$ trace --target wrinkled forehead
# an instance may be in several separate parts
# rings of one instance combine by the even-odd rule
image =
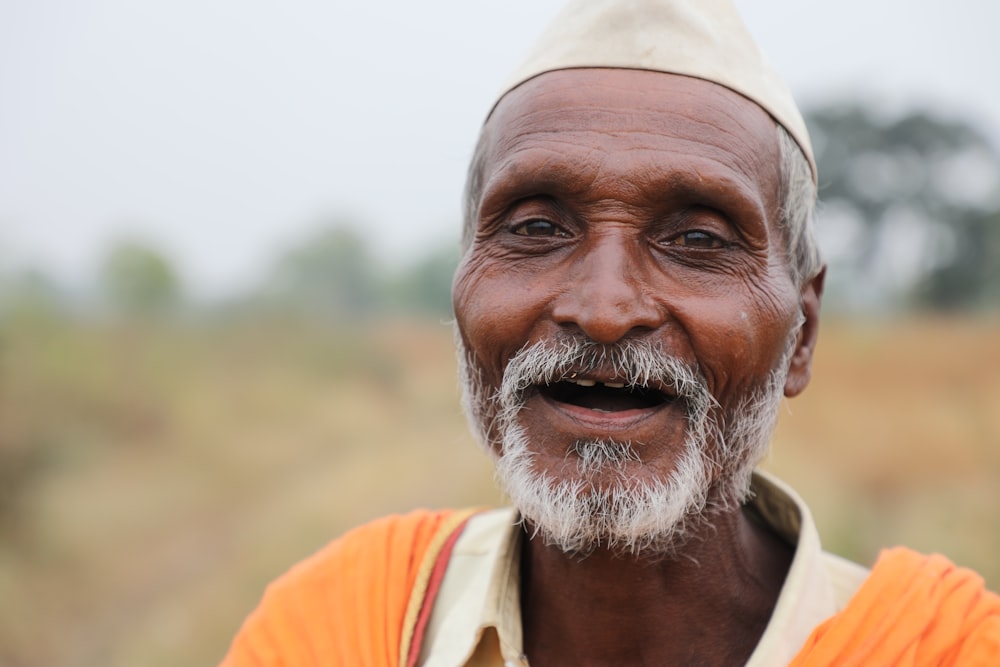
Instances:
[[[483,129],[482,175],[489,181],[490,174],[515,166],[519,157],[543,145],[554,163],[572,154],[599,153],[611,158],[628,154],[633,164],[644,164],[634,158],[645,151],[662,163],[644,165],[648,168],[671,168],[661,162],[675,155],[690,169],[695,168],[703,175],[745,181],[747,185],[769,189],[777,185],[780,159],[775,122],[758,104],[723,86],[694,77],[642,70],[603,68],[584,68],[546,72],[511,90],[500,100]]]

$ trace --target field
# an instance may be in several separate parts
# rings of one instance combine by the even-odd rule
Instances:
[[[469,437],[458,405],[450,327],[436,323],[388,322],[353,329],[296,320],[175,325],[64,322],[37,315],[0,323],[0,664],[11,667],[166,667],[215,664],[268,580],[346,528],[377,515],[421,507],[500,503],[487,461]],[[1000,588],[1000,360],[1000,320],[912,319],[887,322],[829,322],[824,325],[812,387],[784,410],[768,467],[795,485],[813,506],[827,548],[869,564],[882,546],[900,543],[945,554],[982,572],[993,589]]]

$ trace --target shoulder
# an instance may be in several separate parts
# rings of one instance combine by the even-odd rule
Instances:
[[[450,510],[419,510],[405,514],[386,516],[354,528],[332,541],[315,553],[294,566],[272,584],[270,588],[295,588],[305,584],[316,584],[338,579],[345,570],[355,574],[361,571],[373,571],[388,574],[391,569],[408,570],[412,563],[426,547],[439,528],[454,512]]]
[[[1000,596],[986,588],[983,578],[976,572],[959,566],[940,554],[922,554],[899,546],[882,552],[863,591],[871,598],[880,598],[874,605],[882,604],[883,618],[895,619],[900,627],[902,636],[909,639],[920,655],[937,656],[942,664],[956,665],[993,664],[1000,651]]]
[[[908,664],[969,665],[992,664],[1000,653],[1000,596],[986,589],[982,578],[974,572],[957,566],[943,556],[922,554],[898,547],[882,553],[872,570],[842,610],[815,630],[794,665],[821,664],[899,664],[906,659]]]
[[[353,529],[294,566],[268,586],[258,606],[246,620],[234,640],[224,665],[279,665],[348,664],[362,656],[368,656],[356,664],[379,664],[372,653],[391,655],[397,650],[398,637],[373,637],[372,628],[400,627],[422,558],[435,536],[455,513],[451,510],[435,511],[420,510],[407,514],[384,517]]]

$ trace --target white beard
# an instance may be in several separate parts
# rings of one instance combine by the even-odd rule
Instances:
[[[568,554],[586,555],[599,547],[650,558],[674,557],[693,532],[717,512],[740,505],[749,497],[751,472],[767,452],[783,391],[791,345],[764,385],[749,394],[721,426],[711,413],[717,405],[700,374],[679,360],[639,341],[606,346],[570,339],[525,347],[508,363],[499,392],[488,398],[475,362],[467,356],[459,338],[459,356],[467,415],[476,433],[495,457],[497,480],[535,533]],[[577,460],[577,476],[556,480],[535,468],[536,455],[518,419],[528,387],[560,381],[570,368],[595,366],[603,362],[613,364],[630,384],[646,385],[654,381],[673,387],[686,409],[688,421],[683,451],[666,478],[640,480],[627,468],[643,464],[632,444],[605,440],[576,442],[573,447]],[[499,457],[486,439],[491,436],[499,446]]]

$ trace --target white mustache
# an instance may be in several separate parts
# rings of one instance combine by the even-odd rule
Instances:
[[[503,412],[520,409],[523,405],[527,391],[532,386],[553,384],[574,374],[608,367],[614,372],[616,379],[630,386],[647,387],[669,387],[676,396],[686,402],[689,416],[702,417],[716,404],[704,378],[698,370],[677,357],[665,353],[660,347],[641,339],[629,340],[607,345],[596,343],[586,338],[565,336],[553,341],[542,341],[523,348],[514,355],[507,366],[496,398]]]

